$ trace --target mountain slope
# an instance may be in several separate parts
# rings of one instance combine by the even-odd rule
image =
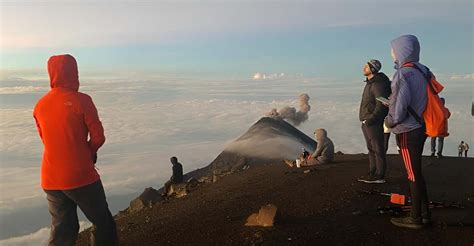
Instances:
[[[431,200],[462,202],[466,209],[436,209],[432,211],[435,224],[432,228],[417,231],[398,228],[390,224],[388,215],[378,214],[376,207],[390,205],[388,197],[360,193],[361,190],[376,190],[408,194],[408,185],[404,168],[399,156],[388,155],[389,167],[386,184],[375,186],[356,182],[356,177],[366,171],[367,155],[336,155],[336,163],[326,170],[314,170],[309,173],[304,173],[304,169],[292,169],[280,162],[258,165],[222,178],[213,183],[202,184],[194,191],[182,198],[168,200],[136,213],[119,218],[117,222],[121,245],[405,245],[471,245],[474,241],[474,227],[444,227],[442,223],[474,223],[474,203],[468,201],[468,197],[474,197],[474,181],[471,176],[474,171],[473,159],[449,158],[433,161],[429,158],[424,158],[424,169]],[[273,228],[245,227],[245,221],[249,215],[268,203],[276,204],[281,214],[279,223]],[[78,245],[86,245],[87,233],[82,233]]]

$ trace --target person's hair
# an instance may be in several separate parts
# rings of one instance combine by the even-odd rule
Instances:
[[[464,143],[464,141],[461,141],[461,143]]]
[[[170,159],[172,163],[176,163],[178,161],[177,157],[174,156],[170,158]]]

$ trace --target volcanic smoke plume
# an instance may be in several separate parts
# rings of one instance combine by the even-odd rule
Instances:
[[[298,111],[293,107],[291,107],[287,106],[279,110],[275,108],[266,114],[267,117],[285,119],[289,121],[294,125],[297,126],[299,125],[308,119],[308,112],[309,112],[311,108],[309,104],[309,100],[310,98],[308,94],[301,94],[299,97],[299,104],[300,110]]]

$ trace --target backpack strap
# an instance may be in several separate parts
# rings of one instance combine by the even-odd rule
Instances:
[[[408,106],[408,113],[412,115],[419,124],[424,125],[424,122],[419,115],[415,112],[411,106]]]
[[[406,63],[401,67],[410,67],[415,69],[419,71],[427,81],[427,85],[430,87],[431,91],[435,94],[437,94],[431,82],[431,73],[429,69],[428,68],[428,72],[426,75],[419,67],[412,63]]]

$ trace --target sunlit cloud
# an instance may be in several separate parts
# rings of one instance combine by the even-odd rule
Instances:
[[[472,74],[454,74],[449,77],[450,80],[455,81],[474,81],[474,73],[470,73]]]
[[[46,91],[49,89],[46,87],[28,86],[16,86],[12,87],[0,87],[0,94],[19,94],[32,93],[37,92]]]
[[[50,231],[50,227],[45,227],[43,228],[42,228],[37,231],[27,235],[10,238],[8,239],[0,240],[0,245],[17,246],[38,245],[42,246],[48,244],[48,242]],[[82,231],[92,225],[90,222],[83,221],[79,221],[80,231]]]
[[[269,74],[257,72],[253,76],[253,80],[269,80],[282,78],[286,76],[286,74],[282,72],[283,73],[275,73]]]

